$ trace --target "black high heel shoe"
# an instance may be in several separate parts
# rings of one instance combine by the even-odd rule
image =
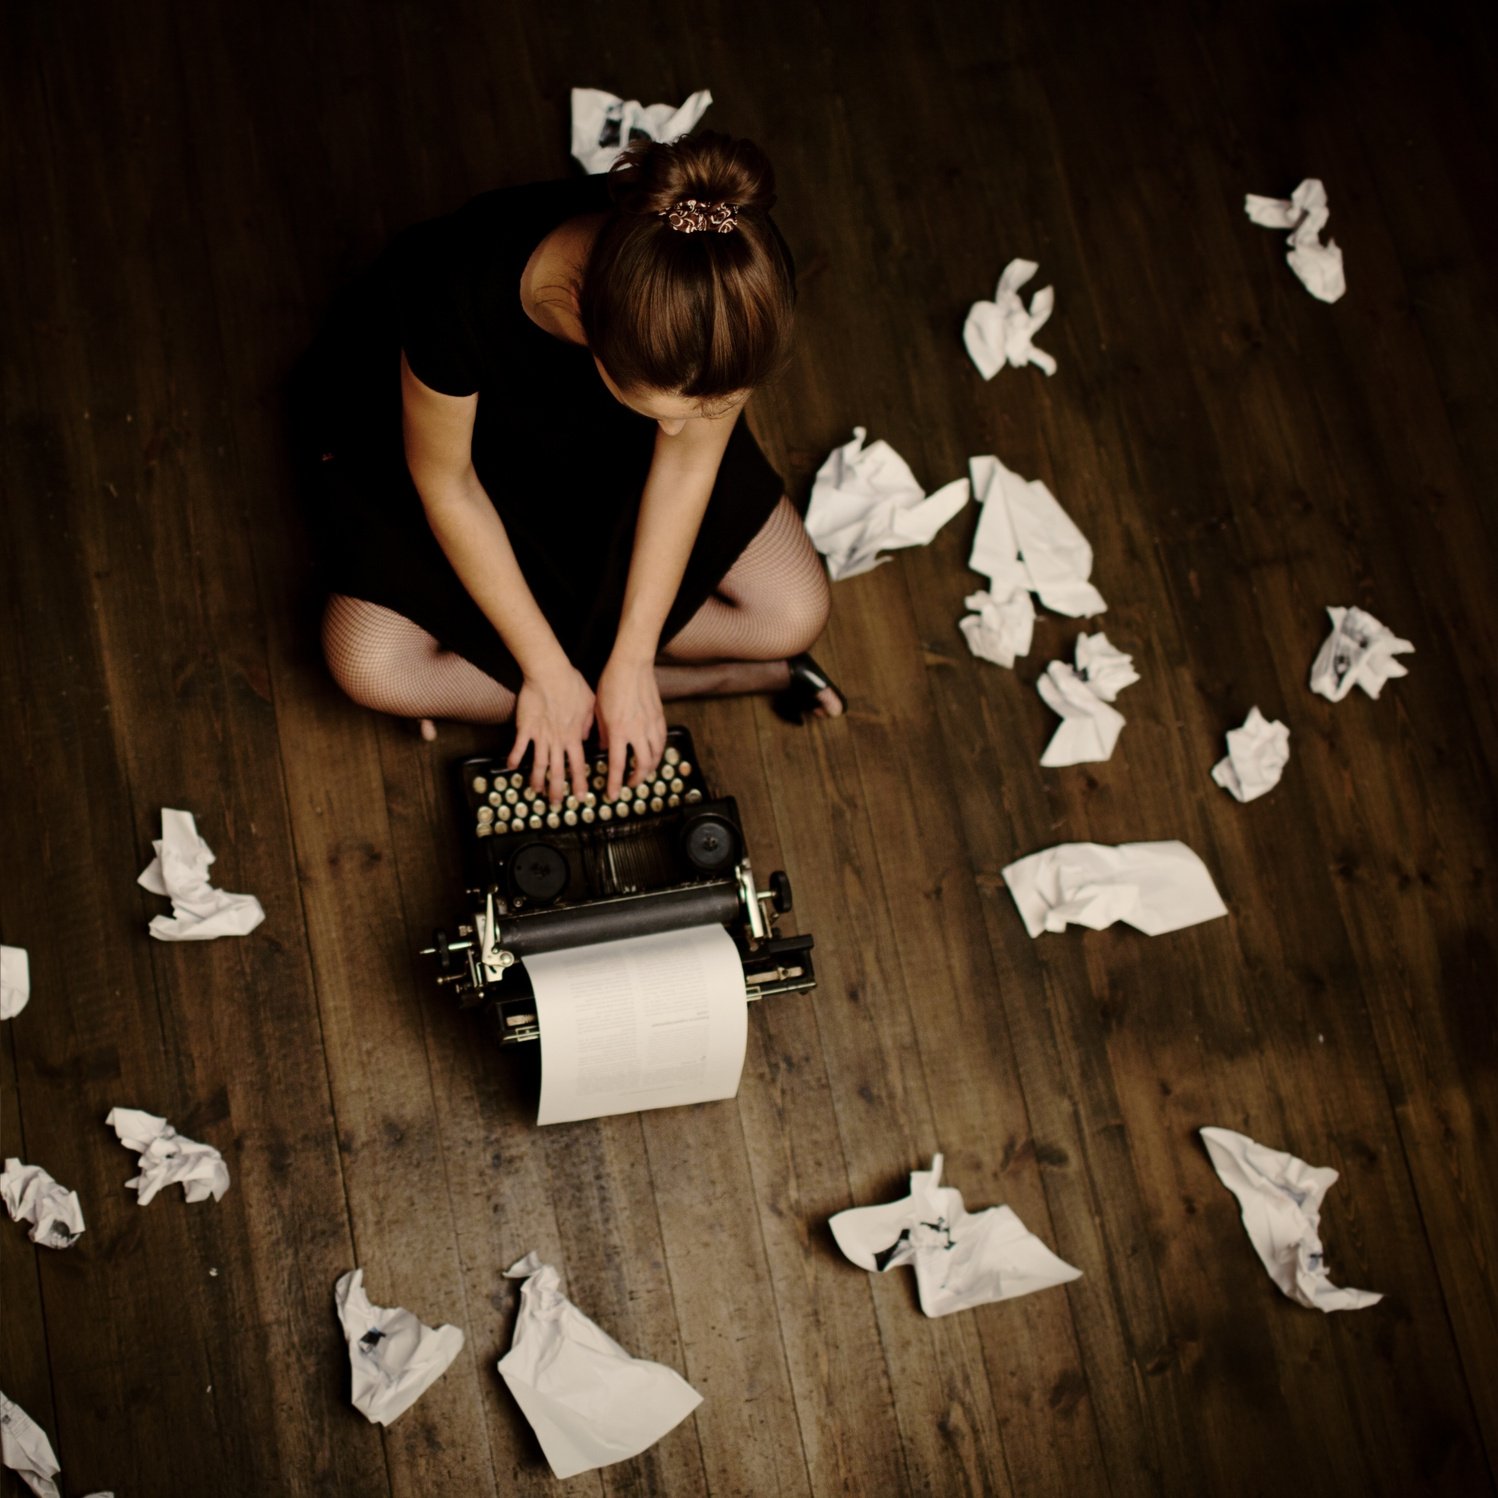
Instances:
[[[808,716],[814,715],[820,704],[819,693],[830,689],[835,695],[845,714],[847,709],[846,699],[841,691],[818,665],[809,653],[803,653],[788,660],[790,678],[787,686],[772,698],[772,706],[777,715],[785,721],[797,725],[803,724]]]

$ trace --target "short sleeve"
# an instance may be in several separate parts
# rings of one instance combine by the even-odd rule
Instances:
[[[463,291],[464,258],[460,254],[451,218],[419,225],[402,236],[395,259],[395,292],[401,345],[412,372],[426,387],[449,396],[468,396],[479,390],[481,371],[477,340]]]

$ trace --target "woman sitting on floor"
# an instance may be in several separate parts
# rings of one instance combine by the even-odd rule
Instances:
[[[450,216],[406,230],[334,315],[299,375],[299,402],[322,482],[314,519],[331,591],[322,633],[332,675],[354,701],[389,713],[516,726],[512,765],[533,751],[532,783],[555,798],[587,790],[583,742],[594,725],[610,756],[608,796],[615,796],[632,750],[635,781],[652,773],[665,743],[664,698],[773,691],[791,716],[841,714],[844,700],[805,653],[824,628],[830,604],[825,569],[784,489],[740,417],[751,392],[783,363],[791,330],[795,280],[790,255],[768,212],[774,201],[772,168],[755,145],[707,133],[675,142],[633,144],[606,176],[491,191]]]

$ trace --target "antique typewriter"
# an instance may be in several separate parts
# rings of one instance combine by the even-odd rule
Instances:
[[[604,800],[608,761],[599,754],[590,763],[590,791],[555,808],[529,788],[527,771],[506,769],[504,757],[467,757],[458,764],[469,916],[450,934],[439,930],[423,955],[436,959],[439,984],[451,987],[463,1008],[491,1007],[503,1043],[537,1040],[540,1030],[537,1008],[524,967],[525,956],[713,923],[727,927],[741,953],[748,999],[814,988],[813,937],[777,935],[777,920],[791,909],[791,885],[784,872],[771,873],[766,890],[756,888],[734,799],[710,793],[686,728],[673,726],[655,776],[611,801]]]

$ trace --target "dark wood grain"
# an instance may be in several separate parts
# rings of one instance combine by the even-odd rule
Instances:
[[[0,1385],[50,1431],[70,1490],[185,1494],[544,1493],[558,1487],[493,1366],[509,1344],[518,1296],[502,1271],[531,1248],[558,1266],[575,1301],[630,1350],[680,1369],[706,1397],[701,1410],[641,1457],[563,1485],[584,1494],[1056,1493],[1491,1493],[1498,1456],[1493,855],[1495,843],[1498,200],[1498,25],[1476,4],[1048,6],[607,6],[99,4],[11,7],[0,49],[3,542],[0,938],[30,948],[36,997],[0,1038],[0,1151],[42,1164],[82,1196],[89,1231],[64,1253],[0,1223]],[[971,659],[958,633],[973,515],[869,576],[839,584],[820,658],[849,693],[848,720],[793,731],[752,700],[682,705],[714,783],[738,797],[757,871],[786,868],[819,953],[817,993],[755,1005],[738,1101],[537,1131],[535,1059],[501,1054],[477,1018],[450,1007],[415,952],[458,908],[450,761],[494,735],[449,725],[435,746],[340,699],[317,658],[315,589],[283,416],[283,381],[331,295],[397,230],[492,186],[564,174],[571,85],[669,100],[711,86],[710,124],[761,140],[775,160],[801,287],[798,358],[755,402],[753,424],[796,495],[856,423],[891,442],[932,489],[986,451],[1050,485],[1093,541],[1108,634],[1140,668],[1113,759],[1052,772],[1037,763],[1054,721],[1032,683],[1086,625],[1047,614],[1013,673]],[[1005,1201],[1084,1277],[1061,1290],[928,1322],[907,1272],[872,1278],[841,1259],[825,1221],[848,1204],[890,1199],[938,1150],[971,1208]],[[1000,876],[1011,859],[1059,841],[1182,837],[1204,857],[1231,908],[1227,920],[1152,940],[1125,929],[1027,938]],[[1324,1317],[1286,1302],[1263,1274],[1195,1133],[1213,1122],[1340,1170],[1322,1224],[1334,1280],[1385,1292],[1376,1309]],[[412,1411],[383,1433],[352,1410],[331,1285],[357,1262],[373,1299],[463,1327],[464,1353]],[[258,893],[268,919],[249,939],[167,947],[144,931],[161,904],[136,886],[164,805],[194,810],[223,887]],[[145,1106],[224,1151],[235,1179],[220,1204],[136,1203],[105,1113]],[[961,318],[1015,254],[1038,259],[1058,309],[1039,341],[1061,364],[980,379],[960,347]],[[1282,238],[1243,219],[1244,192],[1287,193],[1307,174],[1325,178],[1351,290],[1331,308],[1311,299],[1285,266]],[[1305,687],[1330,603],[1363,605],[1417,645],[1407,678],[1333,706]],[[1254,705],[1291,725],[1293,760],[1271,796],[1240,807],[1208,779],[1224,734]]]

